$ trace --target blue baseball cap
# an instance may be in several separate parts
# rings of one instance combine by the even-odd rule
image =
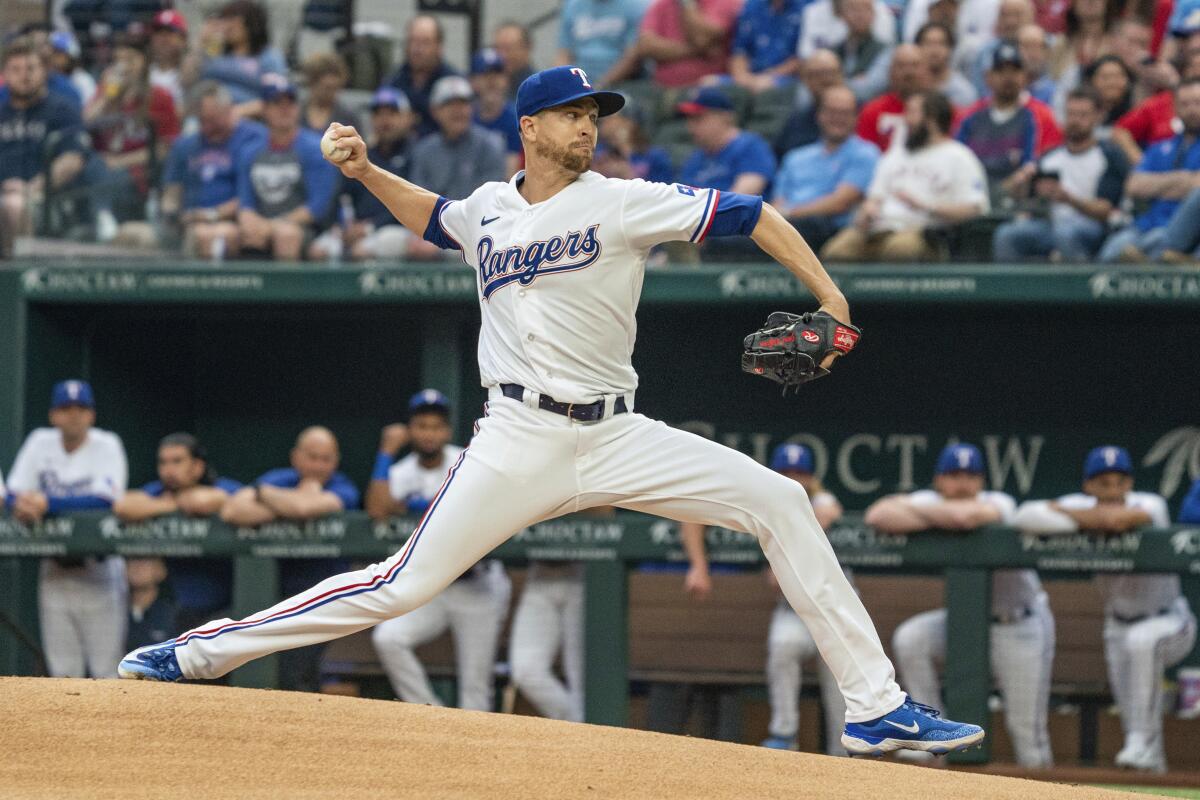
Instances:
[[[411,396],[408,406],[410,415],[427,410],[438,410],[448,415],[450,410],[450,403],[448,398],[438,390],[432,389],[425,389]]]
[[[372,97],[369,109],[374,111],[380,108],[388,108],[399,111],[409,111],[411,107],[410,101],[405,93],[397,89],[389,87],[385,87],[377,90]]]
[[[519,117],[532,116],[543,110],[589,97],[595,100],[601,117],[616,113],[625,105],[625,98],[620,93],[593,89],[587,75],[582,69],[572,66],[562,66],[539,71],[525,79],[517,90],[517,111]]]
[[[713,87],[706,87],[696,91],[686,100],[677,104],[677,110],[682,114],[688,116],[700,114],[710,110],[725,111],[733,111],[733,103],[727,94],[719,88]]]
[[[948,445],[944,448],[938,457],[935,469],[935,476],[954,472],[965,472],[982,475],[984,471],[983,456],[979,448],[971,444],[959,443]]]
[[[261,97],[264,102],[272,102],[282,97],[287,96],[293,99],[297,99],[299,92],[297,86],[289,80],[287,76],[275,73],[264,74],[261,81]]]
[[[504,63],[498,52],[493,48],[485,48],[478,51],[474,56],[471,63],[470,74],[475,75],[488,73],[503,72],[505,71]]]
[[[1128,451],[1121,447],[1108,445],[1095,448],[1089,452],[1085,459],[1083,473],[1084,481],[1106,472],[1116,472],[1131,475],[1133,470],[1132,460]]]
[[[66,54],[71,58],[78,60],[81,55],[81,49],[79,44],[75,37],[69,33],[64,31],[56,31],[51,33],[48,39],[48,43],[53,50]]]
[[[770,462],[770,468],[778,472],[788,471],[793,472],[814,473],[814,459],[810,448],[803,445],[792,443],[786,443],[778,446],[773,451]]]
[[[89,382],[71,379],[59,382],[53,387],[51,395],[51,410],[69,406],[80,406],[91,409],[95,409],[94,392]]]

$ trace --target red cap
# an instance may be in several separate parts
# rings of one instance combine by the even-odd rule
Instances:
[[[188,31],[186,19],[178,11],[171,9],[161,10],[154,18],[153,23],[154,29],[171,29],[186,35]]]

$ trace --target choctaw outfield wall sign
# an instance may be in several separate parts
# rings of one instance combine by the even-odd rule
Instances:
[[[785,441],[807,445],[813,452],[816,475],[824,482],[834,484],[846,494],[876,496],[881,493],[908,492],[928,484],[934,458],[944,445],[959,440],[952,436],[944,439],[920,433],[855,433],[836,440],[801,431],[789,437]],[[1044,434],[1008,435],[987,434],[973,440],[984,450],[988,485],[1023,498],[1037,492],[1039,469],[1055,446]],[[1200,426],[1182,426],[1170,430],[1155,439],[1140,458],[1139,486],[1170,498],[1189,487],[1192,481],[1200,477]],[[675,426],[745,452],[763,464],[768,461],[771,445],[779,440],[768,432],[723,431],[710,421],[690,420]],[[849,508],[859,507],[853,497],[843,498]],[[1072,468],[1068,475],[1077,476],[1077,466]],[[1066,490],[1075,489],[1073,478]],[[1147,481],[1157,477],[1157,485]],[[1082,461],[1082,450],[1076,460]]]

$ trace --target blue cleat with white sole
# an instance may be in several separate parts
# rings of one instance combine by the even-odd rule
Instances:
[[[175,654],[175,640],[138,648],[126,655],[118,665],[118,676],[123,679],[175,682],[182,680],[183,676]]]
[[[772,735],[761,742],[761,746],[770,749],[795,751],[798,750],[798,743],[796,737],[782,737]]]
[[[905,702],[892,712],[872,721],[860,723],[847,723],[841,738],[841,743],[851,755],[865,755],[878,756],[898,750],[915,750],[939,755],[971,748],[983,740],[986,734],[980,726],[943,719],[938,710],[916,702],[906,697]]]

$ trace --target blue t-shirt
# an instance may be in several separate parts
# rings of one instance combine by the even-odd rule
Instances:
[[[801,205],[833,193],[840,185],[848,184],[858,189],[865,195],[880,156],[878,146],[852,135],[832,152],[828,151],[824,143],[819,141],[793,150],[785,156],[776,177],[775,196],[781,198],[789,206]],[[847,213],[836,217],[837,225],[847,224],[851,215]]]
[[[227,495],[231,495],[238,491],[243,485],[237,481],[223,477],[219,477],[213,482],[212,486],[222,491]],[[163,495],[164,487],[161,481],[156,480],[146,484],[141,489],[144,493],[153,497],[158,497]]]
[[[559,46],[570,53],[572,63],[585,71],[593,83],[601,80],[620,58],[627,48],[636,41],[642,19],[650,0],[566,0],[561,11]]]
[[[273,48],[266,48],[257,56],[224,55],[211,58],[204,62],[200,76],[200,80],[214,80],[227,88],[235,104],[240,104],[261,98],[263,76],[269,74],[287,75],[288,71],[286,64],[281,54]]]
[[[359,508],[360,502],[360,492],[344,473],[335,472],[323,487],[325,491],[335,494],[342,502],[344,510],[353,510]],[[280,468],[265,473],[256,480],[255,484],[264,484],[281,488],[296,488],[300,482],[299,473],[293,468]]]
[[[498,116],[490,120],[484,120],[479,114],[477,107],[472,117],[476,124],[486,129],[500,134],[504,141],[508,152],[515,153],[522,153],[523,146],[520,138],[518,117],[516,111],[515,104],[511,102],[505,105]]]
[[[730,191],[736,178],[743,173],[755,173],[765,176],[769,188],[776,168],[776,159],[768,143],[758,134],[742,131],[732,141],[714,155],[700,149],[694,150],[680,169],[680,182],[694,187],[713,188],[723,191]]]
[[[42,173],[47,165],[47,156],[50,161],[65,153],[73,151],[87,153],[88,145],[79,110],[64,98],[54,93],[47,93],[42,100],[25,109],[16,109],[6,100],[0,101],[0,181],[14,178],[27,181]],[[47,138],[53,134],[57,138],[47,149]]]
[[[427,83],[419,86],[414,83],[412,73],[407,63],[403,64],[388,84],[403,91],[409,99],[412,111],[418,115],[417,133],[422,136],[437,131],[438,127],[431,114],[429,105],[432,86],[442,77],[459,74],[448,64],[444,62],[439,64]]]
[[[237,166],[242,153],[248,148],[266,143],[267,133],[265,126],[250,120],[240,120],[227,141],[219,143],[207,142],[198,132],[178,139],[171,148],[164,169],[163,180],[164,184],[181,184],[183,188],[182,206],[184,210],[215,207],[237,196]]]
[[[808,0],[783,0],[781,8],[777,11],[772,0],[747,0],[738,18],[731,53],[748,57],[751,71],[757,73],[771,68],[796,55],[800,35],[802,11],[808,4]]]
[[[49,93],[62,98],[75,108],[77,112],[81,112],[85,98],[81,98],[77,88],[70,78],[59,73],[50,72],[47,77],[47,89]],[[0,86],[0,106],[6,105],[10,95],[9,86]]]
[[[652,146],[643,152],[635,152],[630,155],[629,160],[634,172],[634,176],[652,182],[669,183],[673,182],[673,166],[668,152],[660,147]]]
[[[1142,160],[1136,169],[1137,172],[1167,172],[1179,170],[1200,171],[1200,137],[1197,137],[1186,151],[1182,150],[1184,138],[1181,134],[1172,138],[1155,144],[1146,150]],[[1137,218],[1136,225],[1140,231],[1146,232],[1166,225],[1180,204],[1181,200],[1157,199],[1150,202],[1149,208]]]
[[[1178,518],[1179,523],[1195,524],[1200,522],[1200,479],[1197,479],[1192,485],[1182,504]]]
[[[300,129],[289,145],[283,148],[272,147],[267,139],[242,151],[238,168],[237,191],[241,208],[253,210],[268,218],[281,216],[305,205],[317,222],[325,221],[332,208],[332,202],[340,180],[340,171],[322,157],[320,146],[320,135],[308,129]]]

